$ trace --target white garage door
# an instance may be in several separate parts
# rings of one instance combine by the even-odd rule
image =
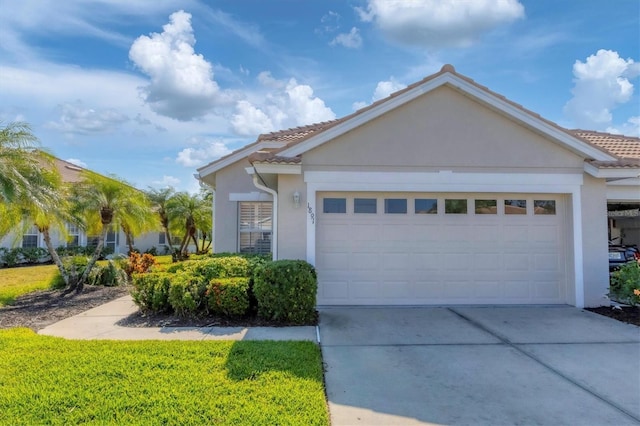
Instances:
[[[436,304],[532,304],[565,303],[567,236],[565,222],[565,199],[557,194],[505,194],[337,193],[319,192],[317,196],[316,263],[319,281],[318,305],[413,305]]]

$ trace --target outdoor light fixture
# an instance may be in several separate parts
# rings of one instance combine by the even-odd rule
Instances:
[[[293,194],[293,201],[295,209],[300,207],[300,193],[297,191],[296,190]]]

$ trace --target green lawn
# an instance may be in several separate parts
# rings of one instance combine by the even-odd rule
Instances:
[[[39,265],[35,266],[10,268],[4,268],[0,269],[0,307],[11,303],[17,297],[24,294],[38,290],[50,288],[50,283],[57,270],[56,265]]]
[[[6,268],[0,268],[0,307],[11,304],[16,297],[38,290],[48,289],[53,278],[56,274],[57,269],[55,265],[39,265],[35,266]],[[156,262],[162,265],[171,263],[171,255],[156,256]],[[98,263],[106,262],[102,261]]]
[[[0,424],[21,425],[44,424],[135,424],[312,425],[328,425],[329,421],[323,387],[321,355],[318,346],[311,342],[225,341],[73,341],[37,335],[27,329],[0,330]]]

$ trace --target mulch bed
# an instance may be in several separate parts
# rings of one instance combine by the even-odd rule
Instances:
[[[38,331],[47,326],[61,320],[80,313],[108,302],[112,300],[129,294],[129,287],[112,287],[86,286],[81,293],[72,292],[67,294],[60,290],[52,290],[38,291],[18,297],[11,305],[0,308],[0,329],[19,327],[26,327]]]
[[[612,307],[608,307],[604,307],[590,308],[586,308],[586,310],[605,316],[615,319],[619,321],[635,325],[640,327],[640,307],[636,306],[637,307],[626,306],[619,309],[615,309]]]
[[[145,313],[140,311],[125,318],[117,323],[117,325],[128,327],[227,327],[255,327],[259,326],[278,327],[297,325],[284,322],[280,322],[267,320],[253,316],[238,318],[230,318],[213,316],[191,317],[177,317],[171,314]],[[317,325],[317,311],[315,322],[305,325]]]

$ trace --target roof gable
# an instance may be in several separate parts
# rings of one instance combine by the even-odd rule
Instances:
[[[385,98],[342,119],[320,124],[321,128],[300,138],[274,153],[283,157],[294,157],[304,153],[362,125],[441,86],[446,85],[507,116],[517,122],[555,141],[562,146],[586,159],[591,159],[601,161],[616,161],[616,157],[583,139],[575,136],[566,130],[496,93],[457,73],[452,65],[445,65],[439,72]]]

